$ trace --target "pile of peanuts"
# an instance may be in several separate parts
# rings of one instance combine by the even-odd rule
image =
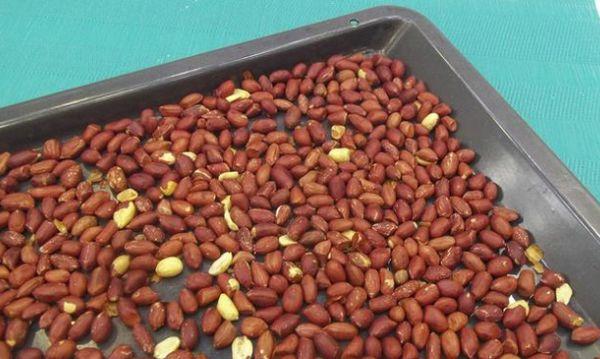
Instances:
[[[350,56],[335,55],[326,60],[258,76],[246,71],[240,82],[224,81],[209,96],[194,92],[174,103],[143,110],[137,119],[120,119],[105,125],[89,124],[81,135],[66,140],[48,139],[40,149],[0,154],[0,339],[0,359],[50,359],[205,358],[198,350],[201,335],[211,337],[214,349],[231,348],[233,359],[252,358],[430,358],[569,358],[557,333],[558,326],[568,329],[571,343],[588,346],[600,338],[600,329],[587,324],[568,304],[573,293],[564,276],[543,266],[543,251],[533,243],[527,229],[512,224],[520,218],[515,210],[495,204],[499,186],[470,167],[477,154],[451,135],[458,129],[450,106],[428,91],[425,83],[406,74],[403,62],[383,56],[358,53]],[[110,353],[77,344],[90,339],[99,345],[109,340],[116,319],[131,329],[136,345],[119,344]],[[186,266],[190,272],[175,301],[162,302],[154,284],[181,275]],[[24,346],[35,325],[44,330],[50,343],[46,351]],[[156,344],[152,332],[167,326],[173,334]]]

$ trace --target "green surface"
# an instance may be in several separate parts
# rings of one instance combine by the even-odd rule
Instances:
[[[600,126],[600,21],[592,0],[536,0],[386,1],[292,1],[270,0],[251,2],[187,0],[169,1],[149,0],[59,1],[1,0],[0,8],[0,107],[140,69],[378,5],[389,4],[404,6],[417,10],[432,20],[451,41],[526,120],[597,198],[600,198],[600,143],[598,134]]]

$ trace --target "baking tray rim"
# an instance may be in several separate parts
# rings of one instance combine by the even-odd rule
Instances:
[[[0,130],[20,122],[36,121],[51,114],[71,110],[79,106],[108,101],[144,88],[164,85],[189,76],[209,72],[224,65],[229,66],[267,55],[272,52],[293,48],[296,44],[309,40],[316,41],[352,30],[356,25],[363,26],[373,22],[398,20],[416,27],[470,92],[484,108],[494,122],[517,149],[528,161],[549,187],[577,219],[600,244],[600,204],[556,155],[474,67],[426,17],[411,9],[395,6],[378,6],[368,9],[283,32],[144,69],[5,107],[0,109]]]

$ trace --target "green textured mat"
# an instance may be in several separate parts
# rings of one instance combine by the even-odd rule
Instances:
[[[600,199],[600,120],[600,20],[593,0],[510,0],[504,1],[474,0],[386,1],[296,1],[266,0],[253,2],[184,0],[171,1],[145,0],[107,0],[99,2],[67,0],[56,1],[2,0],[0,6],[0,107],[147,67],[382,4],[400,5],[415,9],[429,18],[526,120],[596,197]]]

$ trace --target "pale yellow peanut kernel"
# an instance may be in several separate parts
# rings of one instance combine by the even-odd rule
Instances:
[[[231,103],[237,100],[250,98],[250,93],[242,89],[238,88],[236,88],[232,94],[226,97],[226,100]]]
[[[293,244],[296,244],[297,242],[290,238],[289,235],[285,234],[286,235],[279,236],[278,239],[279,245],[282,247],[286,247]]]
[[[159,261],[156,267],[155,271],[158,276],[162,278],[167,278],[174,277],[180,274],[183,270],[183,264],[181,260],[177,257],[168,257]]]
[[[232,359],[247,359],[252,358],[253,352],[253,345],[251,340],[245,336],[239,336],[241,337],[236,337],[232,343],[231,347],[232,353]]]
[[[182,156],[183,155],[189,158],[193,161],[195,161],[197,158],[197,154],[193,152],[189,151],[184,151],[186,152],[182,152]]]
[[[221,256],[214,261],[209,268],[208,273],[211,275],[215,276],[219,274],[224,273],[229,268],[232,263],[232,261],[233,257],[231,252],[224,252]]]
[[[117,194],[116,199],[120,202],[124,202],[131,201],[135,200],[138,196],[138,192],[131,188],[127,188]]]
[[[239,178],[239,173],[236,171],[227,171],[229,172],[225,172],[221,173],[218,177],[218,180],[236,179]]]
[[[109,317],[116,317],[118,316],[117,303],[115,302],[110,302],[110,301],[104,306],[105,311]]]
[[[158,158],[159,161],[168,165],[172,165],[174,164],[176,159],[173,153],[169,151],[165,151],[167,152],[162,153]]]
[[[234,278],[230,278],[227,282],[227,286],[232,290],[235,291],[239,290],[240,286],[240,284],[238,280]]]
[[[543,258],[544,255],[542,249],[536,244],[531,244],[525,251],[525,255],[531,263],[535,264],[540,262]]]
[[[402,269],[397,271],[394,273],[394,279],[396,284],[400,285],[408,281],[409,277],[408,271],[406,269]]]
[[[68,231],[66,225],[61,221],[57,219],[54,219],[53,222],[54,225],[58,231],[62,234],[66,234]]]
[[[543,273],[545,269],[542,263],[540,262],[536,262],[538,263],[533,264],[533,268],[538,274],[542,274]]]
[[[232,196],[228,195],[222,200],[221,199],[221,203],[223,206],[225,211],[229,211],[230,210],[232,205],[231,201],[231,197]]]
[[[344,126],[340,125],[333,125],[331,128],[331,135],[332,139],[337,140],[341,139],[344,134],[346,129]]]
[[[122,275],[128,271],[131,260],[131,259],[129,255],[120,255],[113,260],[112,264],[112,268],[117,275]]]
[[[225,210],[224,214],[224,218],[226,223],[228,227],[231,231],[238,231],[239,229],[238,225],[235,223],[231,217],[229,210]]]
[[[579,327],[584,324],[584,319],[580,316],[575,317],[577,318],[573,318],[571,322],[574,327]]]
[[[114,212],[113,216],[113,220],[114,220],[118,228],[121,229],[127,226],[136,215],[136,208],[133,202],[129,201],[127,206],[118,210]]]
[[[155,346],[154,353],[154,359],[164,359],[168,357],[172,353],[176,351],[180,347],[181,341],[178,336],[172,336],[164,339]]]
[[[330,150],[328,154],[328,156],[332,159],[337,163],[342,163],[349,162],[351,157],[352,151],[351,149],[347,148],[335,148],[331,150]]]
[[[341,233],[346,239],[352,240],[354,237],[356,233],[354,230],[347,230]]]
[[[177,186],[177,183],[174,181],[166,181],[168,182],[164,185],[166,186],[161,186],[160,189],[161,193],[166,196],[171,196],[174,192]]]
[[[433,162],[428,161],[419,157],[420,156],[415,156],[415,157],[417,164],[424,166],[427,166],[433,163]]]
[[[71,314],[75,313],[75,312],[77,308],[75,304],[67,301],[66,300],[63,304],[63,311],[66,313]]]
[[[217,305],[217,309],[222,318],[229,321],[234,321],[239,319],[239,312],[237,308],[233,302],[225,293],[221,293],[218,300]]]
[[[433,112],[424,117],[426,118],[424,118],[421,122],[421,126],[422,125],[430,131],[436,126],[439,120],[439,116],[437,113]]]
[[[568,283],[564,283],[556,289],[556,301],[568,305],[573,294],[573,291],[571,287]]]
[[[294,264],[290,264],[290,265],[287,271],[287,275],[288,279],[295,282],[299,282],[302,278],[303,276],[303,272],[301,268]]]

